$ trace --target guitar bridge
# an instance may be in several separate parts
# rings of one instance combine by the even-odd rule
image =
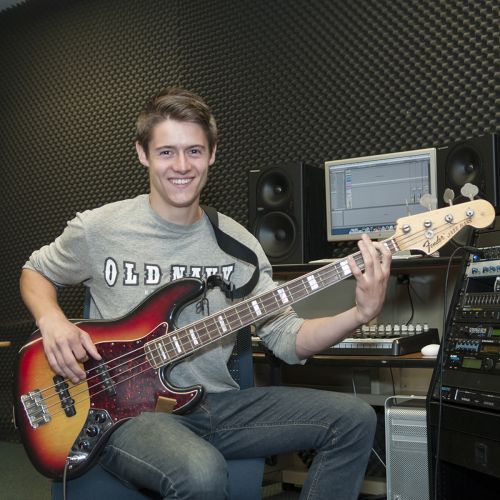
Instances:
[[[20,399],[29,421],[30,425],[35,429],[44,424],[50,422],[51,417],[43,397],[39,389],[37,389],[21,396]]]

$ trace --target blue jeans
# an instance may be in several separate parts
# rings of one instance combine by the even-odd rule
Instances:
[[[208,395],[191,414],[181,415],[161,413],[144,413],[130,420],[114,431],[110,438],[101,458],[102,465],[111,472],[137,487],[143,487],[159,492],[164,499],[223,499],[227,497],[227,472],[225,459],[260,457],[300,450],[313,449],[317,451],[301,493],[301,499],[329,499],[342,500],[357,499],[372,446],[376,423],[375,413],[369,405],[351,395],[312,389],[281,387],[259,387]]]

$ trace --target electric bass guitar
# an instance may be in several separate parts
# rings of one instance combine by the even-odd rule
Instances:
[[[103,360],[90,359],[82,364],[87,379],[75,384],[52,371],[45,357],[41,336],[38,331],[20,351],[14,389],[14,404],[15,418],[23,443],[32,462],[39,472],[51,478],[61,478],[66,470],[67,478],[76,477],[88,469],[114,430],[128,419],[146,411],[165,410],[180,414],[192,409],[203,396],[202,385],[185,388],[174,387],[167,377],[174,364],[203,347],[217,340],[351,276],[347,259],[335,261],[264,293],[254,296],[184,327],[176,329],[175,322],[181,309],[201,297],[207,286],[206,282],[193,278],[179,279],[160,288],[128,314],[115,320],[77,320],[76,325],[89,334]],[[484,228],[493,222],[495,209],[485,200],[476,200],[399,219],[394,236],[382,242],[393,253],[407,249],[431,254],[440,248],[465,226]],[[361,252],[356,252],[353,257],[360,268],[364,268]]]

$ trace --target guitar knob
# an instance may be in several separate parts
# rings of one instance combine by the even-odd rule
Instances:
[[[90,437],[94,437],[99,433],[99,429],[98,426],[94,425],[90,425],[86,430],[86,434]]]
[[[106,413],[103,411],[99,411],[95,413],[94,419],[96,423],[104,423],[106,420]]]
[[[78,444],[78,448],[82,451],[90,451],[91,449],[91,445],[90,441],[86,440],[80,440]]]

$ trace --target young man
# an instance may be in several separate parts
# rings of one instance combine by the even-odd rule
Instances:
[[[251,266],[228,255],[217,244],[211,224],[199,204],[200,194],[207,180],[208,169],[214,163],[217,145],[217,127],[210,110],[199,96],[180,89],[165,89],[148,102],[138,118],[136,148],[139,160],[149,171],[150,193],[77,214],[55,241],[32,254],[21,274],[21,293],[41,332],[47,360],[54,371],[76,382],[86,376],[80,365],[89,356],[99,359],[99,355],[89,336],[68,320],[57,303],[57,286],[83,283],[90,288],[92,299],[90,314],[93,318],[116,318],[129,312],[159,286],[184,276],[198,277],[219,274],[239,288],[248,281],[254,271]],[[129,420],[112,434],[101,456],[101,465],[127,482],[159,492],[163,498],[199,498],[224,499],[227,494],[227,475],[225,459],[258,457],[311,448],[317,452],[302,491],[302,498],[343,499],[357,498],[372,444],[375,422],[373,409],[350,395],[308,389],[279,387],[258,387],[240,391],[226,367],[235,338],[231,334],[202,349],[173,368],[170,378],[175,385],[183,387],[202,383],[207,393],[205,399],[189,414],[144,413]],[[301,363],[308,357],[334,344],[377,315],[382,307],[389,275],[391,256],[385,247],[364,237],[359,244],[365,267],[363,274],[351,257],[347,261],[356,280],[355,306],[337,316],[302,320],[290,308],[261,321],[258,332],[264,343],[280,358],[289,363]],[[259,259],[260,275],[252,296],[274,288],[270,265],[257,240],[234,220],[219,213],[219,227],[255,252]],[[177,326],[183,326],[200,319],[204,312],[193,303],[182,309]],[[218,288],[206,292],[211,314],[231,303]]]

